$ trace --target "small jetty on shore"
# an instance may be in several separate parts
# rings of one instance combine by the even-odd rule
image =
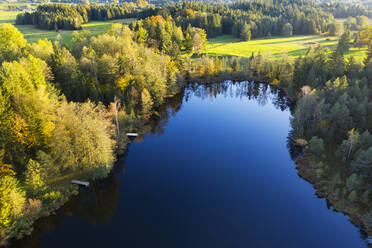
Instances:
[[[138,137],[138,133],[127,133],[125,134],[129,137]]]
[[[89,187],[90,183],[85,181],[73,180],[72,179],[71,183],[84,186],[87,187]]]

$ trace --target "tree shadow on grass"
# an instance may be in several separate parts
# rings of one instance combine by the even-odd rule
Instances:
[[[278,58],[284,53],[285,55],[285,53],[290,57],[298,57],[305,54],[308,49],[309,48],[304,48],[300,49],[294,50],[291,51],[274,53],[272,54],[274,57],[278,57]]]
[[[327,37],[325,36],[313,36],[305,37],[301,39],[296,39],[295,40],[296,36],[288,37],[280,36],[278,36],[276,37],[264,39],[260,39],[254,40],[251,41],[263,41],[262,44],[278,44],[291,43],[304,41],[308,41],[324,37]],[[279,41],[274,41],[277,39],[284,39],[287,38],[291,40]]]

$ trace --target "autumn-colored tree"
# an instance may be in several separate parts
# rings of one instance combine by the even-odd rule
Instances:
[[[21,228],[20,220],[24,214],[23,212],[26,200],[25,196],[25,192],[20,188],[19,183],[17,179],[11,176],[4,176],[0,178],[0,245],[5,245],[8,238],[12,237],[18,234],[19,228]]]
[[[64,99],[57,111],[57,115],[55,128],[48,144],[49,152],[48,154],[50,163],[54,165],[55,170],[61,173],[68,171],[81,171],[89,174],[94,178],[98,178],[107,175],[113,164],[114,160],[113,152],[114,148],[113,132],[114,130],[112,123],[104,106],[100,104],[96,106],[93,102],[79,103],[69,103]],[[65,152],[61,153],[62,149]]]
[[[7,176],[14,176],[16,174],[14,170],[12,165],[8,164],[5,164],[3,161],[4,157],[4,153],[5,153],[4,149],[1,149],[0,152],[0,177]]]
[[[12,24],[5,23],[1,23],[0,26],[0,64],[4,61],[10,61],[19,59],[23,53],[25,48],[26,48],[26,41],[24,38],[22,33],[17,30],[19,29],[15,28]]]
[[[6,159],[16,165],[27,163],[27,152],[34,148],[44,146],[50,137],[54,127],[54,113],[58,98],[55,90],[45,79],[45,73],[44,68],[47,68],[44,62],[31,56],[27,58],[20,59],[20,62],[4,62],[0,70],[0,112],[0,139],[4,145]],[[17,156],[13,155],[18,152]]]
[[[153,102],[151,96],[149,92],[146,88],[144,88],[141,94],[141,100],[142,110],[142,114],[146,117],[144,118],[148,118],[153,106]]]
[[[36,194],[45,187],[46,183],[46,177],[45,172],[41,166],[40,163],[30,158],[26,166],[25,176],[26,180],[26,184],[31,187],[34,193],[35,194]]]

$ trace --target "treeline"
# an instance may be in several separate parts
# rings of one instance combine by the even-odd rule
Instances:
[[[81,5],[54,4],[53,4],[39,5],[36,12],[26,12],[18,14],[16,20],[16,24],[20,25],[29,24],[36,25],[40,28],[45,29],[63,29],[70,30],[81,29],[82,24],[88,21],[87,11],[85,7]]]
[[[304,177],[314,182],[319,195],[325,197],[334,205],[336,209],[348,213],[355,224],[362,225],[363,230],[370,235],[372,231],[372,215],[370,207],[372,202],[372,129],[372,87],[371,83],[372,77],[372,47],[369,48],[368,55],[362,64],[356,61],[351,57],[346,61],[343,55],[347,51],[350,41],[349,34],[345,33],[341,38],[336,51],[330,55],[326,49],[319,47],[311,50],[303,57],[295,61],[292,88],[302,96],[298,101],[292,124],[297,142],[303,145],[308,144],[306,154],[310,156],[310,166],[305,164],[301,170],[305,172]],[[310,175],[306,175],[306,170],[310,171]]]
[[[292,83],[293,69],[293,61],[283,54],[281,59],[277,60],[270,56],[259,53],[253,55],[248,58],[240,57],[212,57],[205,55],[198,58],[185,58],[182,63],[183,71],[185,79],[189,82],[211,83],[220,82],[227,79],[241,81],[249,79],[254,81],[271,83],[272,85],[279,86],[283,88],[287,87]]]
[[[116,5],[101,5],[91,4],[89,10],[88,8],[88,13],[89,21],[102,21],[118,19],[129,18],[133,18],[142,19],[151,16],[155,15],[158,10],[158,8],[147,6],[142,7],[137,5],[128,4]]]
[[[170,15],[175,19],[176,23],[184,29],[190,24],[195,27],[204,28],[207,32],[208,37],[214,37],[223,34],[231,34],[240,38],[244,24],[249,25],[252,38],[274,35],[281,35],[286,24],[292,25],[293,34],[320,34],[328,31],[328,25],[332,20],[332,15],[324,12],[311,1],[296,1],[296,2],[284,0],[276,1],[268,1],[256,0],[254,1],[241,1],[230,3],[183,2],[166,7],[162,14],[165,15]]]
[[[69,5],[67,4],[46,4],[44,5],[40,5],[35,12],[26,12],[18,14],[16,20],[16,25],[22,25],[29,24],[38,26],[39,28],[51,30],[52,29],[61,29],[74,30],[81,29],[81,25],[89,21],[102,21],[127,18],[137,18],[142,19],[156,14],[157,9],[153,7],[139,7],[133,4],[113,5],[104,5],[92,4],[88,5],[74,4]]]
[[[320,7],[309,0],[292,2],[288,0],[272,1],[254,0],[256,1],[241,1],[230,3],[185,2],[175,3],[159,7],[146,6],[142,7],[134,6],[129,4],[117,5],[71,5],[49,4],[38,7],[37,11],[32,13],[22,13],[17,16],[16,24],[33,24],[45,29],[80,29],[82,23],[93,20],[106,20],[126,18],[132,18],[143,19],[152,16],[158,15],[163,16],[166,20],[170,15],[177,25],[181,27],[183,31],[187,29],[189,25],[206,30],[208,37],[214,37],[223,34],[231,34],[238,37],[246,37],[245,33],[250,32],[250,38],[254,38],[274,35],[311,34],[319,34],[327,32],[329,29],[328,24],[333,22],[333,16],[323,11]]]
[[[69,5],[65,4],[48,4],[39,6],[36,11],[31,13],[27,12],[18,14],[16,24],[32,24],[44,29],[81,29],[81,25],[89,21],[103,21],[116,19],[131,18],[143,19],[153,16],[161,16],[166,20],[170,15],[177,25],[184,31],[190,26],[203,29],[206,31],[208,37],[214,37],[224,34],[230,34],[245,40],[275,35],[283,35],[287,36],[296,35],[328,33],[332,35],[339,35],[343,30],[342,25],[336,22],[333,17],[348,18],[344,23],[346,28],[350,30],[359,30],[368,23],[367,17],[372,17],[370,7],[355,5],[347,5],[339,3],[326,3],[316,4],[310,0],[295,1],[285,0],[273,1],[256,0],[252,1],[238,1],[229,3],[213,2],[180,2],[154,7],[139,1],[137,4],[126,2],[120,5],[110,4],[101,5],[97,4],[84,5],[76,4]]]
[[[370,18],[372,18],[372,10],[371,6],[356,3],[350,4],[339,2],[322,2],[324,3],[320,3],[320,7],[326,12],[330,13],[336,18],[344,18],[362,16],[366,16]]]

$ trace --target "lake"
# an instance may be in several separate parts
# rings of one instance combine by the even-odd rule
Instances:
[[[281,91],[263,84],[250,82],[234,83],[227,81],[223,83],[208,85],[191,85],[160,108],[158,117],[153,119],[147,126],[148,133],[131,144],[125,156],[120,159],[109,177],[94,183],[90,188],[84,189],[53,215],[36,221],[33,234],[14,243],[12,247],[154,247],[168,248],[245,247],[302,247],[366,247],[359,229],[348,221],[348,217],[341,213],[333,211],[326,201],[317,197],[311,184],[299,177],[292,157],[297,153],[288,140],[291,134],[289,102]]]

